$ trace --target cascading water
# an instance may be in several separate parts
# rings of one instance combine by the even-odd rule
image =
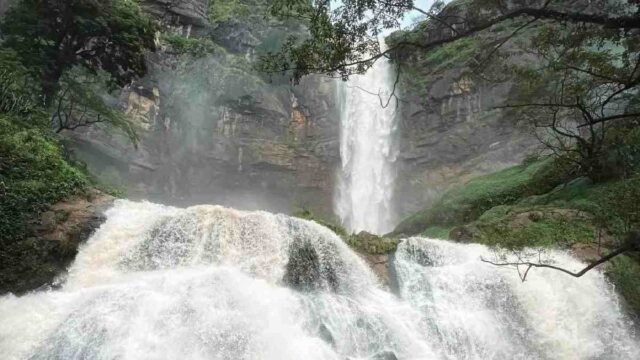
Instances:
[[[599,271],[590,272],[578,279],[551,269],[536,269],[523,284],[514,269],[498,267],[481,262],[480,257],[491,258],[492,252],[482,245],[460,244],[421,238],[410,238],[401,243],[396,254],[395,268],[398,278],[400,295],[422,314],[421,327],[423,334],[445,359],[640,359],[640,344],[631,321],[623,315],[616,293]],[[567,267],[577,269],[585,266],[564,253],[556,252],[551,254],[553,259]]]
[[[60,290],[33,293],[22,297],[6,296],[0,299],[0,353],[4,359],[342,359],[346,357],[365,358],[392,351],[403,357],[431,357],[430,347],[420,335],[415,310],[381,289],[366,264],[331,231],[313,222],[260,212],[246,213],[215,206],[203,206],[179,209],[146,203],[119,202],[107,214],[108,220],[80,251]]]
[[[201,206],[184,209],[120,200],[107,213],[107,221],[82,248],[58,290],[34,292],[19,298],[11,295],[0,298],[0,352],[2,359],[408,359],[638,359],[640,354],[631,323],[621,314],[616,295],[597,270],[578,280],[554,271],[536,270],[524,284],[513,271],[479,262],[479,256],[488,254],[486,247],[415,238],[402,241],[393,261],[399,289],[398,297],[384,290],[365,263],[331,231],[310,221],[262,212],[242,212],[217,206]],[[557,258],[570,266],[579,266],[575,260],[558,252]]]
[[[339,176],[336,204],[336,212],[348,229],[354,232],[365,230],[377,234],[382,234],[393,230],[394,220],[391,203],[396,175],[394,165],[396,154],[393,138],[395,127],[395,102],[390,98],[393,86],[393,71],[387,59],[382,58],[366,74],[352,76],[348,82],[342,83],[340,88],[341,110],[341,125],[340,146],[342,166]]]

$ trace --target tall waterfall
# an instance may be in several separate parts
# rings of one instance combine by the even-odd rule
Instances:
[[[395,127],[395,116],[396,104],[390,97],[393,90],[393,70],[387,59],[381,58],[366,74],[354,76],[347,82],[341,84],[340,92],[341,106],[341,125],[340,146],[342,166],[339,176],[336,204],[336,211],[347,228],[355,233],[364,230],[378,234],[382,234],[391,231],[395,225],[391,203],[394,187],[394,182],[396,175],[394,165],[396,154],[393,138]]]
[[[512,270],[493,267],[477,260],[489,251],[484,247],[418,238],[403,240],[393,263],[400,293],[396,296],[385,290],[365,263],[331,231],[313,222],[262,212],[242,212],[217,206],[200,206],[184,209],[120,200],[107,213],[107,221],[82,248],[59,288],[18,297],[10,295],[0,298],[0,352],[2,359],[297,359],[640,359],[640,345],[629,322],[620,309],[616,294],[600,272],[594,271],[577,280],[558,272],[536,269],[523,284]],[[561,253],[554,255],[567,266],[580,267],[580,263]]]

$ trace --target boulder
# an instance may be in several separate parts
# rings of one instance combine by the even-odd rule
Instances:
[[[283,282],[287,285],[296,290],[305,292],[318,290],[327,288],[331,290],[336,291],[338,287],[338,280],[334,269],[327,265],[321,263],[319,255],[317,251],[309,241],[294,241],[289,250],[289,260],[286,266]]]
[[[32,235],[27,239],[6,245],[3,251],[3,265],[0,271],[0,294],[11,293],[19,295],[39,288],[56,286],[56,278],[65,271],[67,267],[74,259],[81,244],[105,221],[104,212],[112,203],[116,199],[111,196],[95,190],[84,195],[73,197],[54,205],[31,222]]]

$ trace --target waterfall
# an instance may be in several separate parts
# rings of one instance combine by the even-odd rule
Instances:
[[[624,316],[616,293],[600,271],[591,271],[579,279],[551,269],[535,269],[523,284],[514,269],[498,267],[481,262],[480,257],[491,258],[492,252],[482,245],[449,243],[445,241],[411,237],[401,244],[396,254],[396,269],[401,296],[422,314],[422,331],[433,347],[439,349],[445,359],[635,359],[640,357],[640,345],[632,322]],[[577,269],[585,266],[563,252],[552,252],[550,256],[565,267]]]
[[[340,147],[342,166],[339,174],[336,204],[336,212],[346,227],[353,232],[366,231],[377,234],[387,233],[393,229],[394,219],[391,202],[394,188],[395,172],[394,164],[397,151],[394,147],[395,114],[396,104],[393,98],[389,99],[393,88],[393,70],[387,59],[381,58],[366,74],[352,76],[349,81],[341,84],[339,95],[341,102],[341,124]]]
[[[3,359],[230,359],[484,359],[639,359],[640,346],[629,320],[623,315],[615,293],[599,271],[594,271],[577,280],[555,271],[536,269],[523,284],[511,269],[497,268],[477,260],[490,251],[481,246],[417,238],[403,240],[392,262],[399,289],[395,296],[384,288],[362,259],[348,248],[336,234],[314,222],[263,212],[243,212],[218,206],[198,206],[185,209],[120,200],[107,213],[107,220],[83,247],[57,289],[37,291],[18,298],[12,295],[0,297],[0,353]],[[561,252],[553,255],[569,267],[582,265]]]

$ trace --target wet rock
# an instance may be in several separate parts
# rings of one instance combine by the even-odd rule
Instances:
[[[3,265],[0,271],[0,294],[9,292],[17,294],[21,294],[33,290],[54,287],[56,277],[63,273],[76,256],[78,248],[105,221],[104,212],[116,198],[98,191],[92,191],[85,195],[71,198],[53,205],[49,210],[43,213],[29,225],[33,235],[25,240],[5,245],[3,249]]]
[[[332,334],[325,324],[321,324],[318,331],[319,333],[320,338],[329,344],[333,346],[335,345],[335,341]]]
[[[289,261],[286,266],[283,282],[294,289],[305,292],[318,290],[327,288],[331,290],[336,291],[338,287],[338,280],[334,269],[326,264],[321,264],[320,258],[317,251],[309,241],[297,241],[292,244],[289,251]]]
[[[461,226],[454,228],[450,231],[449,235],[449,239],[455,241],[467,243],[472,242],[475,234],[475,229],[470,226]]]
[[[374,360],[398,360],[398,359],[394,352],[390,351],[384,351],[374,355],[371,359]]]

